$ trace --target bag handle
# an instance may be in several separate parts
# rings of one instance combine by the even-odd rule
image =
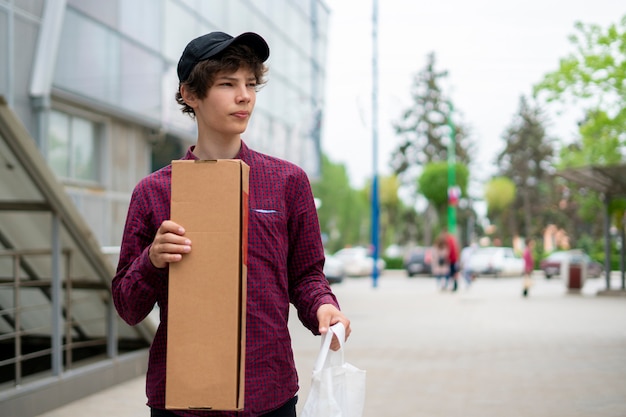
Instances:
[[[329,352],[332,339],[335,334],[339,340],[340,346],[339,351],[341,355],[341,363],[344,364],[344,352],[343,348],[345,341],[345,329],[344,325],[340,321],[334,325],[330,326],[326,334],[322,335],[321,346],[313,371],[314,372],[319,372],[323,367],[326,361]]]

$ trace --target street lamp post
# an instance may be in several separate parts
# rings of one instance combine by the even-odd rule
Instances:
[[[456,205],[460,197],[460,192],[456,182],[456,131],[452,120],[453,108],[452,103],[448,102],[449,107],[448,124],[450,131],[447,160],[448,166],[448,230],[452,235],[456,235],[457,222],[456,217]]]
[[[373,252],[372,255],[374,261],[372,273],[373,287],[377,287],[379,271],[377,267],[379,254],[379,203],[378,180],[378,80],[378,0],[373,0],[372,23],[372,131],[373,153],[373,171],[371,203],[371,239]]]

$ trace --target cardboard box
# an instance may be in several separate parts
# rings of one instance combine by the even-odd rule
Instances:
[[[192,241],[192,250],[179,262],[170,265],[166,380],[166,409],[179,409],[242,410],[244,405],[246,289],[247,258],[248,182],[249,166],[239,160],[223,160],[201,161],[182,160],[172,162],[171,206],[171,219],[185,228],[187,237]]]

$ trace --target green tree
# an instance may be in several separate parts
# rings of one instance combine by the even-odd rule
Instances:
[[[410,92],[412,103],[402,114],[401,119],[393,124],[394,131],[400,138],[400,145],[393,151],[390,165],[412,198],[411,204],[416,207],[418,199],[418,186],[417,182],[426,164],[433,162],[443,162],[448,160],[448,145],[450,138],[450,119],[458,119],[459,112],[451,113],[451,101],[443,91],[441,84],[448,75],[447,71],[440,71],[436,69],[436,59],[435,54],[431,52],[428,56],[426,67],[415,75]],[[459,122],[455,122],[454,136],[456,160],[469,168],[471,160],[470,156],[472,145],[469,141],[469,129]],[[432,235],[430,217],[435,208],[428,206],[422,217],[428,218],[422,223],[426,229],[423,234],[425,243],[429,245]],[[416,224],[406,225],[411,228],[416,228]]]
[[[312,188],[315,196],[321,203],[318,212],[321,230],[324,237],[325,246],[331,253],[347,245],[364,244],[369,237],[367,233],[370,221],[367,195],[361,191],[352,188],[344,165],[333,163],[326,155],[322,155],[321,177],[316,181],[312,182]]]
[[[598,110],[594,110],[588,112],[588,117],[580,123],[579,132],[581,136],[580,140],[563,148],[560,153],[559,168],[578,167],[589,165],[609,165],[621,163],[624,157],[620,151],[624,145],[620,144],[619,135],[615,133],[614,120],[609,117],[604,111]]]
[[[584,142],[580,152],[594,154],[593,158],[583,159],[579,162],[597,163],[612,153],[623,155],[618,146],[626,144],[626,69],[626,14],[619,24],[611,24],[608,28],[604,29],[598,25],[590,24],[586,25],[580,22],[575,23],[576,32],[569,38],[574,47],[574,51],[560,61],[559,69],[544,76],[543,80],[533,87],[536,96],[543,97],[549,102],[581,102],[587,110],[585,120],[581,121],[581,134],[583,138],[594,138],[590,141]],[[600,147],[605,149],[601,157],[594,149]]]
[[[418,181],[419,189],[420,193],[430,202],[435,209],[439,220],[439,229],[443,228],[447,223],[448,189],[448,162],[434,162],[426,165]],[[458,163],[455,166],[457,184],[461,191],[461,196],[467,196],[467,187],[469,179],[469,170],[464,164]]]
[[[507,177],[515,184],[516,196],[512,203],[511,233],[516,234],[522,233],[526,237],[539,237],[546,224],[546,209],[551,206],[551,201],[554,197],[554,188],[552,176],[552,169],[554,149],[552,144],[553,140],[547,137],[544,126],[545,118],[539,106],[532,106],[523,95],[520,99],[518,112],[502,137],[505,142],[505,146],[495,159],[499,169],[498,176]]]
[[[495,177],[486,184],[485,189],[485,201],[487,202],[488,212],[488,216],[506,210],[511,205],[515,198],[516,192],[516,187],[514,182],[510,179],[506,177]]]
[[[393,124],[394,131],[401,139],[401,143],[392,154],[391,165],[396,174],[405,177],[411,184],[418,177],[421,170],[425,164],[432,162],[446,161],[448,154],[447,145],[450,133],[448,123],[451,116],[450,101],[443,92],[440,84],[448,75],[448,71],[439,71],[435,69],[436,60],[435,53],[430,53],[425,68],[416,74],[410,92],[413,104],[403,112],[401,119]],[[455,129],[456,160],[469,165],[470,159],[468,151],[470,146],[467,142],[467,129],[458,123]]]
[[[581,103],[584,109],[584,118],[579,121],[579,139],[561,148],[559,169],[589,165],[608,165],[623,162],[626,157],[626,56],[626,14],[618,24],[612,24],[605,28],[592,24],[575,23],[575,32],[570,38],[574,51],[560,61],[559,69],[545,75],[542,81],[534,86],[534,93],[548,102],[557,102],[565,105],[570,102]],[[570,191],[566,197],[569,202],[568,206],[578,207],[579,220],[570,227],[574,243],[581,231],[592,233],[595,238],[601,238],[602,228],[597,226],[591,230],[584,226],[598,224],[595,220],[602,209],[601,197],[594,191],[585,189],[576,184],[566,183],[565,189]]]
[[[415,218],[414,211],[411,207],[406,206],[399,197],[399,191],[400,185],[397,175],[382,176],[379,181],[380,226],[380,239],[381,247],[385,248],[392,244],[405,244],[412,241],[410,231],[405,231],[406,225],[405,220]],[[367,183],[365,190],[366,190],[368,201],[371,201],[371,181]]]
[[[509,177],[495,177],[488,182],[485,187],[485,193],[484,197],[487,204],[487,215],[493,224],[495,224],[498,230],[505,230],[504,226],[508,223],[510,229],[514,229],[514,225],[512,225],[511,207],[516,197],[516,185]],[[510,236],[515,232],[510,230]]]
[[[398,196],[399,184],[397,176],[393,175],[380,178],[380,211],[381,241],[383,249],[391,244],[398,242],[396,232],[398,225],[399,216],[401,212],[401,201]]]

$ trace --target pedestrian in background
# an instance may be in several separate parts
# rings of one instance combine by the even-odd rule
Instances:
[[[471,268],[470,262],[471,258],[477,247],[477,243],[473,243],[464,248],[461,252],[460,260],[459,265],[460,269],[460,273],[463,278],[465,282],[466,288],[469,288],[475,276],[475,272]]]
[[[445,290],[448,284],[448,278],[450,269],[449,262],[449,253],[447,241],[444,235],[440,235],[436,240],[432,251],[431,262],[431,270],[432,274],[436,279],[437,289]]]
[[[528,296],[529,290],[533,283],[532,280],[532,273],[534,269],[534,260],[532,252],[534,247],[534,240],[527,238],[525,241],[525,248],[523,253],[524,267],[523,290],[523,296],[526,297]]]
[[[452,291],[456,291],[458,288],[458,273],[459,269],[458,265],[459,255],[458,243],[454,235],[450,233],[447,229],[444,229],[443,235],[446,241],[448,249],[448,258],[449,270],[448,274],[446,278],[446,289],[451,281],[452,285]]]

